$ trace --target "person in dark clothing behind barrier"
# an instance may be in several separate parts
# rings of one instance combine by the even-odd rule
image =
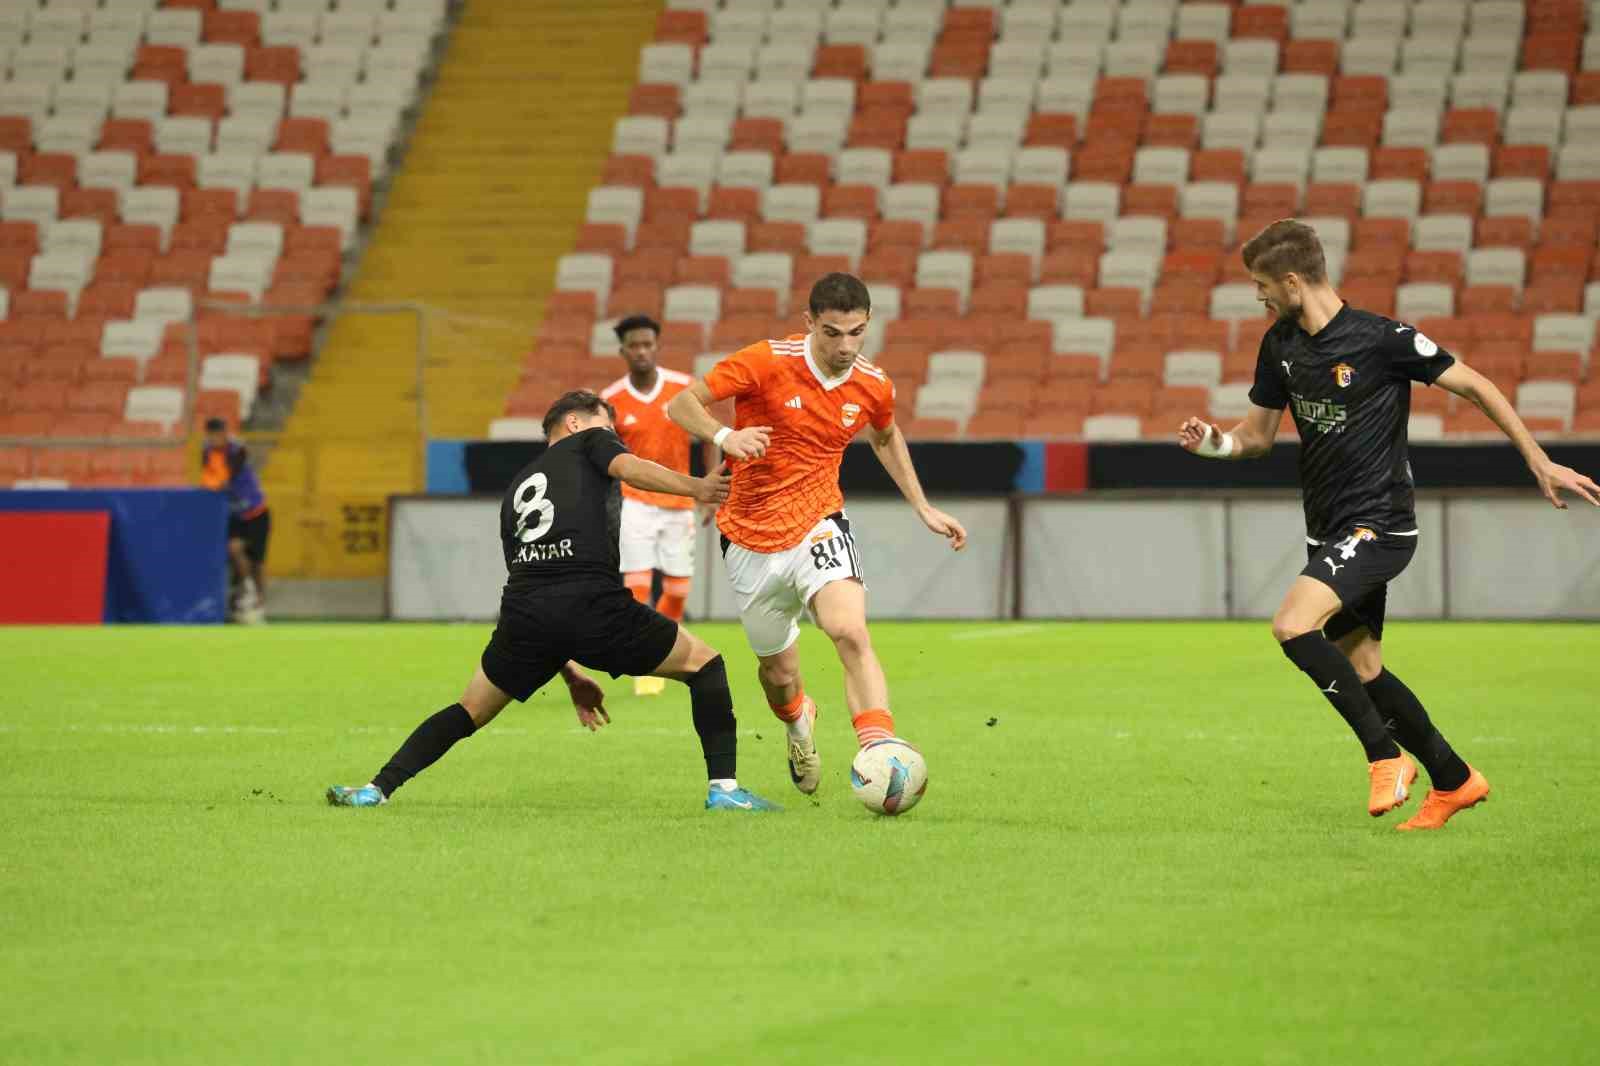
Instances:
[[[229,502],[228,549],[232,572],[230,615],[232,620],[251,623],[264,622],[265,588],[263,570],[270,530],[270,514],[257,474],[251,465],[245,444],[228,436],[226,421],[212,417],[205,424],[205,441],[202,453],[202,483],[206,488],[227,493]]]

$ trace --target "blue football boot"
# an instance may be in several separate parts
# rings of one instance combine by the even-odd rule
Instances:
[[[743,788],[723,789],[713,785],[709,787],[704,809],[711,810],[782,811],[782,807],[764,799]]]
[[[325,794],[328,804],[334,806],[359,807],[373,807],[385,804],[387,800],[384,794],[375,785],[369,784],[361,786],[334,786],[327,789]]]

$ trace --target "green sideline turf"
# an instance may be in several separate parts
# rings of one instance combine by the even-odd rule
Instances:
[[[611,685],[614,725],[597,736],[579,732],[561,691],[513,708],[378,810],[327,809],[326,785],[364,782],[419,719],[455,699],[487,632],[482,626],[271,626],[261,629],[0,629],[0,1063],[617,1063],[1150,1063],[1154,1064],[1577,1063],[1600,1055],[1600,732],[1597,728],[1600,626],[1397,623],[1389,636],[1390,665],[1419,692],[1446,733],[1494,784],[1492,800],[1435,834],[1401,834],[1365,814],[1366,767],[1341,721],[1276,649],[1264,624],[877,625],[901,732],[927,752],[932,780],[924,804],[902,820],[873,819],[849,795],[846,772],[853,745],[829,648],[809,630],[802,645],[809,690],[820,699],[824,786],[815,804],[789,787],[779,729],[760,701],[752,658],[731,626],[700,627],[727,655],[741,717],[742,783],[788,806],[781,815],[708,814],[685,690],[637,701],[626,680]]]

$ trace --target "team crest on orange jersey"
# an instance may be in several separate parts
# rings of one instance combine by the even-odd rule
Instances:
[[[854,426],[861,411],[860,405],[853,403],[844,403],[841,408],[841,419],[843,426],[848,427]]]
[[[1336,382],[1340,388],[1346,388],[1351,384],[1355,375],[1355,369],[1347,364],[1341,363],[1332,368]]]

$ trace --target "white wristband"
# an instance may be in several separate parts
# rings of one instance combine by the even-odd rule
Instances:
[[[732,435],[733,429],[723,425],[714,435],[711,442],[716,446],[720,448],[728,436]]]
[[[1195,454],[1207,458],[1229,458],[1236,452],[1236,442],[1231,433],[1222,433],[1220,443],[1212,444],[1212,435],[1208,430],[1200,445],[1195,449]]]

